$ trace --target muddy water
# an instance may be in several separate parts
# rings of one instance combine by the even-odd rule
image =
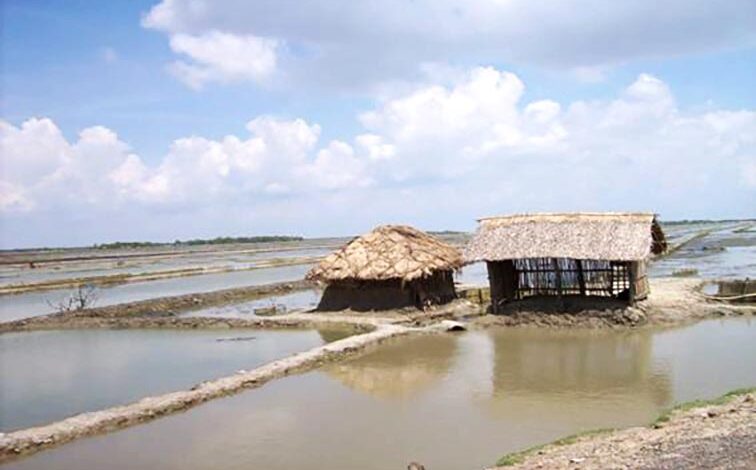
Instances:
[[[455,274],[455,282],[463,285],[478,286],[488,286],[489,281],[488,280],[487,268],[486,263],[482,262],[471,264],[464,267]]]
[[[263,363],[320,345],[332,336],[326,331],[322,336],[316,331],[266,331],[245,329],[232,331],[212,330],[173,331],[161,330],[79,330],[12,333],[0,335],[0,432],[47,423],[78,413],[131,402],[142,397],[188,388],[201,381],[228,375],[240,369],[251,369]]]
[[[303,278],[310,265],[292,265],[273,268],[193,276],[142,282],[129,283],[108,287],[98,288],[96,306],[104,306],[153,298],[219,290],[223,289],[298,280]],[[66,289],[32,293],[0,296],[0,322],[9,321],[50,313],[52,309],[48,303],[57,304],[68,296],[72,290]]]
[[[297,310],[310,310],[316,307],[322,294],[321,290],[315,289],[308,289],[301,291],[293,292],[288,294],[263,298],[251,301],[191,311],[181,315],[188,317],[210,317],[233,318],[244,318],[255,317],[257,309],[268,309],[275,306],[276,310],[276,314],[283,313],[287,313]]]
[[[201,267],[206,268],[247,269],[275,259],[312,258],[324,256],[330,252],[332,248],[300,248],[300,249],[253,252],[228,253],[220,250],[207,253],[189,253],[179,256],[132,258],[125,259],[87,260],[73,262],[43,263],[31,270],[28,265],[12,265],[0,266],[0,286],[44,281],[123,274],[140,274]]]
[[[756,322],[740,319],[704,322],[686,328],[662,331],[557,331],[513,329],[399,339],[358,358],[306,374],[277,380],[259,389],[209,403],[184,413],[107,435],[81,440],[9,465],[8,469],[155,468],[192,469],[215,468],[244,469],[402,469],[414,459],[432,470],[479,468],[492,464],[502,454],[588,429],[649,423],[662,409],[681,401],[715,396],[732,389],[756,384]]]
[[[649,274],[656,277],[673,275],[684,270],[695,270],[695,276],[710,279],[732,279],[756,276],[756,230],[737,232],[738,226],[716,231],[708,235],[690,242],[677,251],[666,257],[652,263],[649,268]]]

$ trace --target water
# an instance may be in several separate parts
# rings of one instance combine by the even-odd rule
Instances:
[[[487,267],[485,262],[479,262],[477,263],[471,264],[464,267],[458,272],[455,275],[455,281],[460,284],[474,286],[488,286],[489,283],[488,278]]]
[[[240,369],[251,369],[262,364],[324,343],[324,337],[330,339],[327,332],[322,336],[316,331],[291,330],[279,331],[241,329],[232,331],[216,330],[74,330],[9,333],[0,336],[0,432],[52,422],[81,412],[101,409],[134,401],[142,397],[188,388],[202,381],[231,374]],[[246,338],[239,341],[217,341],[224,338]]]
[[[96,306],[104,306],[162,297],[212,291],[231,288],[251,286],[302,279],[312,265],[294,265],[271,268],[264,268],[248,271],[242,271],[212,274],[122,284],[109,287],[98,288]],[[9,321],[50,313],[54,310],[48,303],[56,304],[70,295],[71,289],[62,289],[40,292],[0,296],[0,322]]]
[[[322,294],[321,290],[315,289],[309,289],[278,296],[274,296],[258,299],[252,301],[192,311],[181,315],[188,317],[210,317],[233,318],[244,318],[255,317],[255,310],[261,308],[268,308],[275,305],[280,313],[286,313],[296,310],[310,310],[316,307]]]
[[[712,279],[734,279],[747,277],[756,278],[756,231],[736,232],[731,227],[713,233],[684,245],[681,249],[666,257],[652,263],[649,267],[649,275],[653,277],[661,277],[670,276],[677,272],[688,269],[695,269],[697,277]]]
[[[401,469],[414,459],[434,470],[480,468],[495,462],[503,454],[589,429],[647,424],[664,409],[678,402],[717,396],[734,388],[756,385],[756,342],[756,322],[743,319],[706,321],[689,327],[663,331],[555,331],[531,329],[507,329],[398,339],[353,360],[333,364],[313,372],[272,382],[259,389],[214,401],[186,412],[106,435],[80,440],[8,465],[8,469],[154,468],[183,469],[227,468],[232,469]]]
[[[42,263],[33,269],[21,264],[11,265],[0,265],[0,286],[55,280],[123,274],[133,274],[152,273],[183,269],[199,268],[228,269],[248,269],[276,259],[311,258],[324,256],[330,252],[332,248],[299,248],[295,249],[256,252],[252,251],[235,251],[187,252],[155,257],[150,256],[114,259],[93,259],[77,261]],[[96,256],[101,253],[89,253]]]

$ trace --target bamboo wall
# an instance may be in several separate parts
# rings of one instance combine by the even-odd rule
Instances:
[[[500,307],[508,302],[533,297],[556,297],[569,296],[592,297],[605,297],[632,302],[646,297],[648,292],[648,283],[645,262],[626,262],[599,260],[580,260],[568,258],[531,258],[527,259],[507,260],[487,263],[492,303],[493,313],[499,313]]]

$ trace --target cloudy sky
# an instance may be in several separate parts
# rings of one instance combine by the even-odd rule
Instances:
[[[657,211],[663,219],[755,217],[756,211],[756,3],[752,0],[554,0],[386,0],[334,1],[253,0],[73,1],[3,0],[0,148],[0,247],[78,245],[117,240],[152,240],[258,234],[349,235],[382,223],[409,223],[424,229],[474,229],[475,217],[529,211],[596,210]]]

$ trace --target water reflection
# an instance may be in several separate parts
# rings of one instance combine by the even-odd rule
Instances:
[[[386,345],[358,358],[327,366],[322,370],[328,375],[354,390],[381,398],[407,398],[420,393],[435,385],[448,373],[457,349],[457,339],[449,334],[445,336],[427,336],[417,338],[413,341],[401,341]]]
[[[171,331],[166,330],[69,330],[8,333],[0,335],[0,432],[47,423],[81,412],[100,409],[136,400],[142,397],[187,388],[202,381],[230,374],[241,368],[250,369],[263,363],[322,344],[324,340],[314,331],[293,331],[236,330],[232,332],[212,330]],[[217,341],[228,337],[245,337],[246,341]]]
[[[527,423],[539,423],[539,431],[556,431],[578,425],[578,430],[629,425],[652,419],[658,410],[672,402],[671,369],[663,364],[655,364],[653,360],[654,335],[648,331],[626,332],[610,334],[591,332],[541,332],[528,330],[494,334],[493,397],[481,404],[489,412],[504,419]]]
[[[186,412],[97,438],[84,439],[8,465],[8,469],[163,468],[188,470],[205,468],[326,469],[404,469],[409,461],[418,460],[432,470],[484,468],[503,454],[587,429],[644,424],[673,402],[717,396],[732,389],[756,384],[756,362],[745,358],[756,357],[756,322],[739,319],[722,321],[709,321],[676,330],[627,332],[568,332],[512,329],[449,335],[400,338],[343,364],[272,382],[257,390],[214,401]]]

